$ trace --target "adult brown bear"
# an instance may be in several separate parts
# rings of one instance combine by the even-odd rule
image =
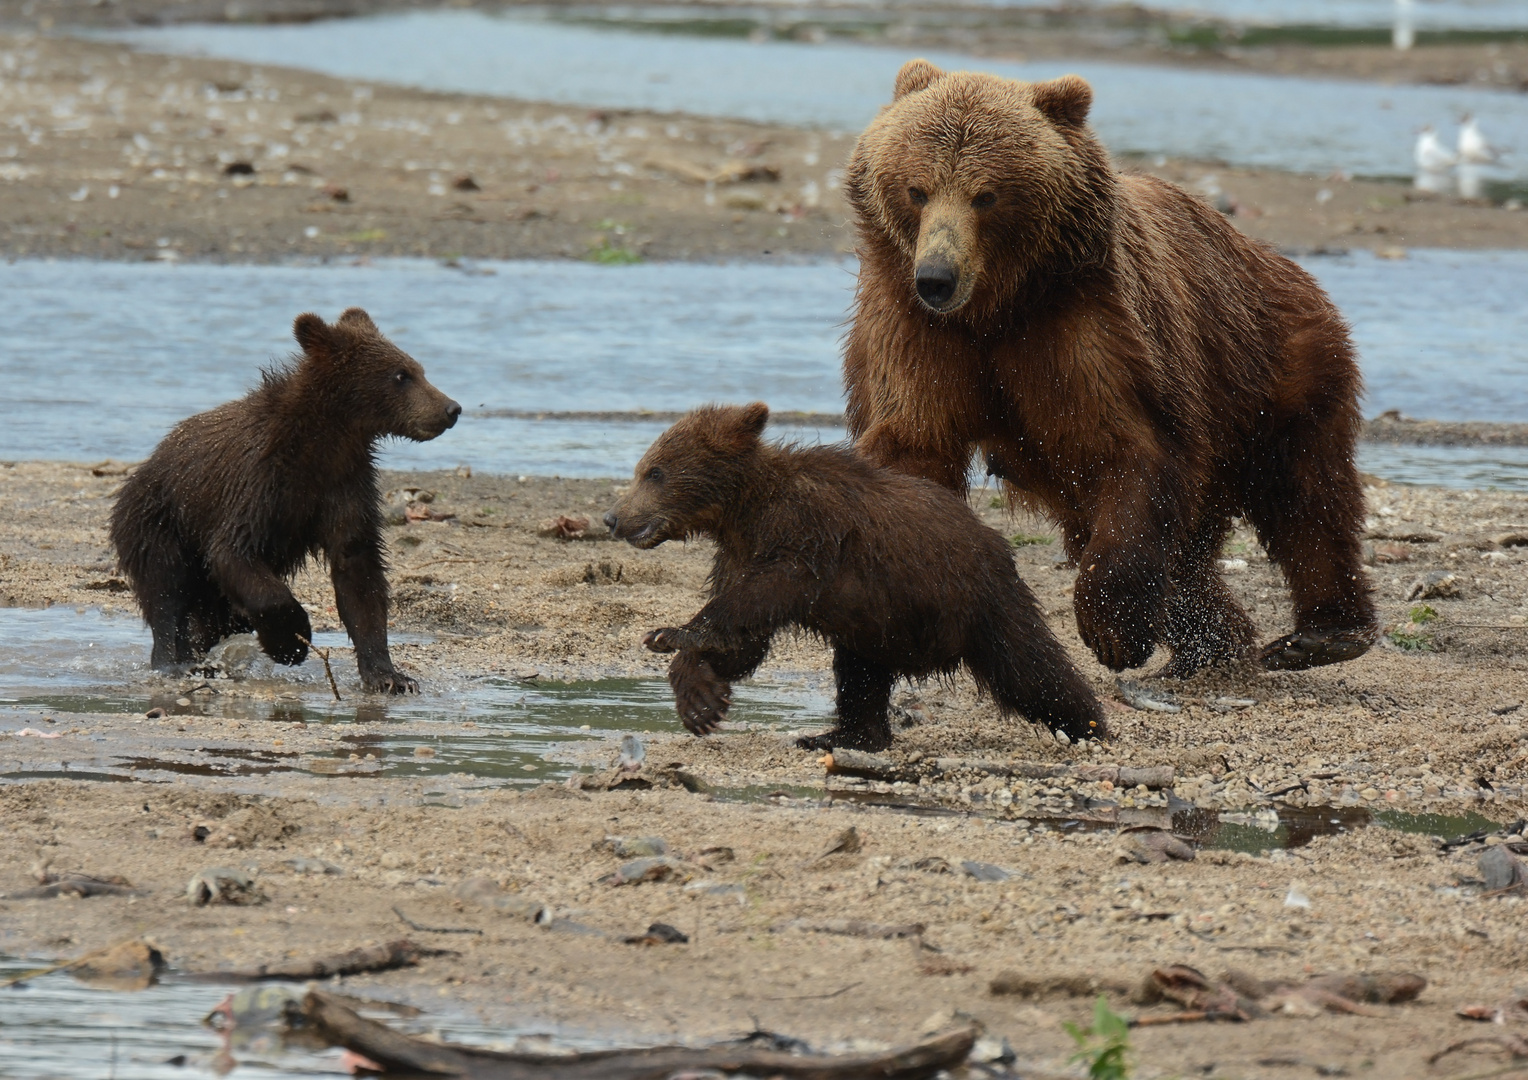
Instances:
[[[351,307],[331,326],[314,314],[300,315],[293,326],[302,356],[285,369],[271,370],[248,396],[182,421],[127,480],[113,510],[110,533],[119,561],[153,633],[152,667],[172,669],[194,660],[224,636],[254,629],[265,652],[282,664],[302,663],[312,634],[309,617],[286,583],[311,555],[324,554],[330,567],[338,612],[352,639],[364,689],[393,692],[418,691],[417,683],[392,665],[387,642],[388,594],[373,446],[383,436],[430,440],[454,425],[462,409],[427,381],[419,364],[384,337],[364,310]]]
[[[688,414],[656,440],[637,465],[634,482],[604,519],[614,536],[642,549],[699,534],[717,541],[708,603],[684,625],[653,630],[643,641],[652,651],[677,653],[668,671],[681,720],[697,736],[714,731],[730,707],[730,682],[748,676],[763,662],[777,633],[794,627],[820,637],[834,648],[838,727],[798,741],[805,748],[885,749],[893,741],[887,713],[895,680],[951,674],[962,662],[1004,713],[1019,713],[1079,740],[1108,734],[1100,705],[1045,622],[1030,591],[1017,575],[1010,545],[978,519],[965,502],[936,485],[880,468],[845,447],[800,448],[762,443],[768,408],[758,403],[745,407],[704,407]]]
[[[1245,515],[1289,581],[1296,629],[1260,650],[1264,666],[1291,670],[1355,658],[1376,640],[1375,616],[1361,563],[1362,489],[1354,463],[1360,377],[1345,323],[1315,281],[1291,261],[1241,234],[1208,205],[1167,182],[1116,172],[1086,122],[1092,90],[1077,76],[1030,84],[934,67],[914,59],[897,76],[894,100],[862,134],[846,172],[845,191],[857,215],[861,269],[845,363],[849,425],[860,449],[882,464],[963,491],[973,450],[980,449],[1016,498],[1053,516],[1078,567],[1074,611],[1083,641],[1115,670],[1142,665],[1160,642],[1173,650],[1167,674],[1184,676],[1211,662],[1248,654],[1255,628],[1220,579],[1216,561],[1234,515]]]

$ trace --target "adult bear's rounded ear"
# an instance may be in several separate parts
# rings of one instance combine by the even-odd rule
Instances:
[[[1064,75],[1054,80],[1033,84],[1033,101],[1036,108],[1058,126],[1080,127],[1086,122],[1093,96],[1090,85],[1081,77],[1074,75]]]
[[[312,313],[305,313],[298,316],[294,322],[293,333],[296,340],[306,353],[315,357],[328,357],[333,351],[333,343],[330,327],[326,325],[320,316]]]
[[[738,419],[738,429],[741,436],[746,439],[755,440],[761,437],[769,417],[769,409],[766,403],[756,402],[743,407],[739,412]]]
[[[897,75],[894,87],[894,100],[899,99],[906,95],[926,88],[934,81],[944,74],[941,70],[923,58],[916,58],[905,63]]]
[[[370,332],[379,332],[375,323],[364,309],[357,307],[352,307],[347,309],[342,313],[337,321],[337,325],[343,325]]]

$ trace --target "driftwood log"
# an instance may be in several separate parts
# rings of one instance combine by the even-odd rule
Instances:
[[[193,973],[189,977],[198,981],[255,982],[269,980],[305,981],[391,970],[415,966],[423,958],[456,954],[451,951],[422,947],[406,938],[378,945],[357,948],[341,953],[308,959],[279,961],[250,968]]]
[[[792,1054],[739,1043],[700,1048],[673,1046],[566,1054],[514,1053],[432,1042],[406,1035],[363,1017],[333,997],[313,989],[304,998],[303,1013],[320,1037],[366,1058],[386,1070],[460,1077],[470,1080],[661,1080],[675,1073],[709,1070],[797,1080],[922,1080],[966,1060],[978,1034],[973,1026],[954,1029],[921,1043],[879,1055],[813,1056]]]

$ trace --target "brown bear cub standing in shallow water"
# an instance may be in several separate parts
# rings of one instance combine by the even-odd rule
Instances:
[[[384,435],[429,441],[454,425],[462,409],[428,382],[419,364],[384,338],[366,312],[352,307],[331,326],[312,313],[298,316],[293,329],[303,355],[287,368],[269,371],[251,394],[181,422],[125,483],[111,516],[111,540],[153,635],[152,667],[167,670],[192,662],[227,635],[254,630],[264,651],[281,664],[303,662],[312,634],[309,618],[286,584],[309,557],[322,554],[330,565],[338,612],[354,644],[362,682],[367,691],[417,692],[417,683],[392,665],[387,644],[388,594],[373,446]]]
[[[730,705],[730,682],[748,676],[763,662],[776,632],[793,626],[819,636],[834,648],[838,727],[799,742],[805,748],[885,749],[893,739],[886,714],[895,680],[950,674],[962,663],[1005,713],[1016,712],[1076,739],[1107,735],[1101,707],[1046,624],[1030,591],[1018,577],[1008,542],[981,523],[962,499],[934,484],[878,468],[851,450],[837,447],[796,448],[762,443],[768,408],[758,403],[746,407],[707,407],[692,412],[659,437],[638,464],[633,485],[604,520],[614,536],[642,549],[694,535],[712,536],[717,545],[708,602],[685,626],[649,632],[643,643],[656,652],[677,652],[668,672],[682,723],[697,736],[713,732]]]
[[[1159,643],[1173,650],[1168,675],[1251,653],[1255,628],[1221,578],[1216,564],[1233,516],[1244,515],[1289,581],[1295,628],[1259,652],[1265,668],[1297,669],[1355,658],[1377,639],[1375,613],[1362,566],[1363,492],[1354,462],[1360,377],[1346,325],[1312,276],[1267,246],[1246,237],[1204,201],[1153,177],[1117,173],[1087,123],[1092,90],[1075,75],[1033,84],[940,69],[915,59],[896,78],[894,99],[862,134],[846,171],[845,191],[857,217],[861,259],[856,306],[845,357],[849,426],[859,448],[879,464],[964,492],[969,462],[978,448],[1016,497],[1059,522],[1068,554],[1079,568],[1073,604],[1081,637],[1102,663],[1116,670],[1144,664]]]

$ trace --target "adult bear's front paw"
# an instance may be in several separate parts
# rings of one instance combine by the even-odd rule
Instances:
[[[1102,664],[1115,671],[1138,667],[1146,663],[1154,651],[1162,602],[1160,590],[1106,566],[1101,559],[1084,555],[1074,589],[1074,608],[1080,636]]]
[[[276,662],[285,665],[300,665],[307,657],[312,636],[311,624],[307,614],[300,604],[295,602],[262,612],[253,619],[261,649]]]
[[[675,695],[675,708],[685,728],[697,736],[713,733],[726,717],[731,704],[731,685],[717,675],[709,663],[691,653],[682,652],[670,663],[669,680]]]
[[[1352,660],[1364,654],[1372,647],[1377,635],[1371,626],[1353,629],[1320,631],[1311,630],[1297,631],[1271,642],[1260,651],[1259,659],[1266,670],[1300,670]]]

